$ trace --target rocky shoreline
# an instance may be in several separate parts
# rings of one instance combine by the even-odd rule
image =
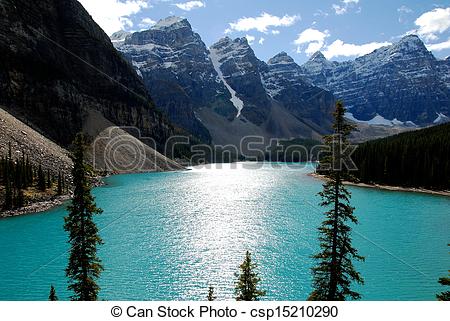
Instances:
[[[395,191],[408,192],[412,192],[428,194],[444,196],[450,197],[450,191],[438,191],[421,188],[412,188],[405,187],[374,184],[359,183],[348,181],[344,181],[345,185],[361,187],[366,188],[372,188],[384,190]],[[326,178],[322,175],[315,173],[310,173],[309,176],[314,177],[318,179],[325,180]]]
[[[30,204],[24,207],[18,209],[5,211],[0,213],[0,218],[4,218],[36,213],[39,213],[61,205],[65,202],[71,199],[71,196],[67,195],[60,196],[56,196],[46,200],[37,201]]]

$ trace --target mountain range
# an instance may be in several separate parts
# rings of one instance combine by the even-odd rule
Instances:
[[[134,67],[146,86],[158,107],[165,112],[174,123],[216,144],[238,144],[242,137],[248,135],[256,135],[269,139],[274,137],[281,138],[301,137],[318,139],[330,129],[334,98],[330,92],[309,83],[305,80],[298,65],[285,54],[278,55],[266,63],[258,59],[245,38],[230,39],[224,38],[208,48],[186,19],[170,17],[160,21],[148,30],[130,34],[114,35],[114,45]]]
[[[321,52],[315,53],[302,67],[302,75],[312,83],[331,92],[339,99],[344,101],[352,115],[357,119],[364,121],[370,121],[388,124],[387,119],[398,124],[409,122],[421,126],[425,126],[444,121],[450,114],[450,60],[437,60],[427,48],[417,35],[407,35],[395,44],[378,49],[371,53],[350,61],[340,62],[328,61]]]
[[[365,139],[383,136],[409,129],[448,121],[449,112],[450,60],[436,60],[417,36],[408,36],[391,46],[381,48],[368,55],[346,62],[330,62],[320,53],[314,54],[309,61],[300,66],[287,53],[282,52],[265,62],[257,58],[246,38],[222,38],[208,48],[186,19],[171,17],[161,20],[148,30],[132,33],[120,32],[108,37],[77,0],[44,0],[36,2],[21,0],[0,0],[0,12],[4,18],[0,20],[0,105],[2,109],[39,133],[63,147],[68,147],[75,134],[82,130],[93,139],[114,126],[129,126],[137,128],[142,136],[155,138],[158,149],[162,148],[167,138],[175,134],[193,134],[204,142],[222,145],[239,143],[242,137],[255,134],[268,140],[272,138],[302,138],[319,139],[331,130],[332,113],[336,99],[342,99],[349,108],[348,118],[356,122],[363,131]]]
[[[185,18],[170,17],[161,20],[148,30],[132,33],[119,32],[112,36],[114,45],[133,66],[158,106],[176,124],[217,144],[236,143],[242,136],[253,134],[269,137],[286,138],[300,137],[307,138],[318,138],[329,131],[332,109],[336,99],[343,100],[349,110],[347,117],[359,125],[372,136],[374,125],[378,131],[377,137],[404,130],[448,121],[450,113],[450,60],[437,60],[417,36],[406,36],[397,43],[378,49],[371,53],[351,61],[339,62],[327,60],[322,53],[317,52],[304,64],[300,66],[287,53],[282,52],[265,62],[258,59],[245,38],[232,39],[225,37],[208,48]]]

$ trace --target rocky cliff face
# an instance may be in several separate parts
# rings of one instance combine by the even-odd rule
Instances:
[[[262,63],[255,55],[248,43],[246,38],[238,38],[233,40],[227,37],[220,40],[210,47],[211,55],[217,63],[216,65],[220,70],[223,76],[223,80],[236,92],[238,97],[242,100],[243,106],[240,111],[240,114],[253,123],[260,126],[269,116],[271,103],[270,98],[267,94],[261,79],[260,68]]]
[[[195,116],[195,109],[204,108],[209,108],[224,116],[232,118],[236,111],[230,101],[229,93],[221,82],[217,81],[217,75],[209,57],[208,50],[198,34],[194,33],[188,21],[177,17],[170,17],[160,21],[149,30],[135,33],[125,39],[124,44],[115,45],[133,65],[143,80],[159,108],[165,112],[172,121],[206,140],[210,139],[208,131]]]
[[[267,64],[261,66],[263,83],[270,97],[282,103],[285,108],[295,116],[307,123],[317,131],[322,132],[331,126],[329,114],[330,116],[334,102],[334,96],[327,91],[306,82],[302,75],[300,66],[295,63],[293,59],[284,52],[282,52],[269,60]]]
[[[450,84],[448,59],[444,61],[437,60],[426,48],[421,40],[416,36],[406,36],[397,43],[376,50],[369,54],[350,61],[340,63],[328,61],[320,52],[313,55],[309,61],[302,66],[301,74],[313,84],[320,87],[331,91],[338,99],[342,99],[356,119],[367,121],[377,118],[405,123],[409,121],[419,125],[428,125],[433,123],[440,114],[450,116]]]
[[[75,135],[83,126],[86,114],[92,110],[98,111],[107,119],[116,125],[135,126],[139,128],[143,135],[154,137],[158,142],[162,142],[172,133],[172,128],[155,109],[140,78],[136,74],[133,69],[114,48],[106,35],[76,0],[42,0],[38,1],[16,0],[0,0],[0,81],[0,103],[12,114],[30,124],[48,137],[63,145],[68,145]]]
[[[259,135],[267,138],[318,137],[329,129],[334,99],[332,95],[324,90],[308,84],[297,72],[299,66],[295,64],[295,73],[284,73],[276,63],[267,64],[257,58],[245,38],[231,39],[227,37],[220,40],[208,49],[198,34],[194,33],[188,21],[177,17],[170,17],[160,21],[147,31],[138,32],[126,37],[124,42],[116,42],[116,47],[135,68],[137,74],[141,76],[156,103],[175,123],[204,138],[210,136],[214,143],[235,143],[241,137],[247,135]],[[275,97],[270,93],[273,86],[283,87]]]

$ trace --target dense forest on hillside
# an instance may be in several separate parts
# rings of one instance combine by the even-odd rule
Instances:
[[[65,176],[60,171],[58,174],[52,173],[49,169],[45,170],[41,165],[36,166],[31,163],[28,156],[23,152],[21,157],[15,159],[12,155],[11,144],[9,144],[9,152],[5,155],[0,155],[0,211],[5,210],[17,209],[27,205],[29,201],[38,200],[44,197],[67,194],[69,185]]]
[[[374,183],[410,187],[419,187],[440,190],[445,190],[450,189],[450,123],[427,128],[420,130],[400,134],[393,136],[364,143],[360,145],[352,156],[359,170],[354,174],[359,181],[366,183]]]

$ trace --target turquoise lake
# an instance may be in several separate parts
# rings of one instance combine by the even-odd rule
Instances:
[[[217,165],[222,168],[197,168],[184,172],[138,174],[113,176],[106,180],[107,186],[94,189],[97,205],[104,209],[104,213],[96,218],[104,243],[99,252],[105,269],[100,278],[101,298],[107,300],[202,300],[206,298],[208,284],[214,285],[219,299],[233,300],[235,274],[247,250],[251,251],[258,264],[263,288],[267,290],[267,300],[305,300],[310,292],[312,256],[318,249],[317,228],[323,218],[317,194],[321,189],[322,181],[307,175],[313,170],[311,166],[246,163]],[[349,187],[360,223],[353,231],[354,244],[367,261],[356,264],[365,279],[365,285],[357,287],[365,300],[435,300],[435,294],[444,289],[437,283],[438,278],[447,275],[450,263],[447,244],[450,240],[450,198],[416,193],[385,191],[367,188]],[[55,287],[58,295],[62,300],[69,297],[64,271],[67,261],[67,236],[63,228],[64,206],[42,213],[0,220],[0,300],[46,300],[52,283]]]

